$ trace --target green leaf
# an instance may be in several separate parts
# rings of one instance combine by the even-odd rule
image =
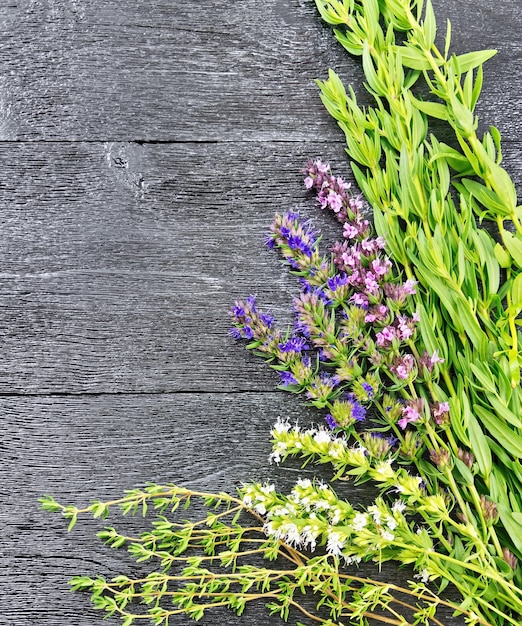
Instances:
[[[522,242],[519,237],[514,236],[511,232],[505,230],[501,230],[501,236],[503,241],[508,251],[515,262],[517,266],[522,268]]]
[[[518,512],[512,512],[512,518],[518,523],[522,525],[522,513]]]
[[[511,293],[512,305],[517,309],[522,309],[522,272],[515,277],[512,283],[511,288]]]
[[[479,381],[485,390],[493,394],[497,393],[497,389],[494,380],[490,371],[486,364],[480,364],[470,363],[471,370],[475,376]]]
[[[463,179],[462,183],[467,191],[482,205],[489,210],[493,210],[501,216],[507,216],[511,213],[510,208],[505,205],[497,193],[478,182],[470,179]]]
[[[501,268],[507,268],[511,266],[512,260],[510,255],[501,244],[497,242],[494,247],[494,254],[496,259],[498,263]]]
[[[401,61],[403,66],[418,71],[426,71],[431,69],[431,65],[430,62],[423,53],[413,46],[405,45],[403,46],[395,46],[395,48],[400,54]]]
[[[479,424],[474,415],[470,413],[468,426],[471,445],[471,448],[475,456],[480,471],[487,481],[492,468],[492,457],[490,449],[485,436]]]
[[[471,111],[475,109],[478,99],[482,90],[483,80],[483,70],[482,65],[478,67],[476,74],[475,81],[473,88],[471,101],[470,104]]]
[[[501,134],[499,130],[494,126],[490,126],[490,133],[492,137],[496,147],[497,157],[497,163],[500,164],[502,160],[501,138]]]
[[[516,428],[522,429],[522,421],[504,404],[501,401],[497,396],[493,395],[488,398],[493,408],[499,417],[503,419],[509,423]]]
[[[448,60],[450,46],[451,42],[451,24],[450,20],[446,20],[446,32],[445,41],[444,58]]]
[[[456,468],[462,479],[462,483],[466,485],[473,484],[474,480],[473,475],[471,471],[459,458],[455,458],[453,461]]]
[[[434,102],[421,100],[417,98],[410,92],[408,94],[413,105],[422,112],[431,117],[445,121],[449,120],[447,106],[441,103]]]
[[[514,455],[518,458],[522,457],[522,437],[498,418],[497,416],[479,405],[475,405],[474,408],[475,413],[483,423],[490,433],[509,453]]]
[[[76,514],[72,514],[69,519],[70,519],[67,530],[70,532],[74,527],[76,525],[77,519],[77,514],[75,513]]]
[[[508,210],[511,215],[514,212],[517,205],[517,194],[514,183],[506,170],[491,159],[487,159],[490,160],[485,165],[488,169],[488,182],[501,200],[504,207]]]
[[[336,2],[335,5],[331,2],[325,2],[322,0],[315,0],[316,6],[323,20],[330,25],[348,24],[350,14],[353,10],[354,0],[343,0],[343,2]]]
[[[459,318],[464,327],[466,333],[479,353],[484,356],[487,348],[487,337],[480,326],[469,302],[458,299],[455,298],[456,311]]]
[[[473,136],[475,128],[475,120],[472,112],[469,107],[462,103],[453,91],[449,91],[447,98],[449,101],[451,113],[451,122],[456,131],[457,135],[464,150],[465,143],[464,139]],[[468,155],[469,160],[475,157],[472,155]]]
[[[387,92],[387,87],[379,76],[375,68],[374,61],[371,54],[368,42],[366,40],[364,44],[362,57],[365,76],[369,87],[372,92],[379,96],[386,96]]]
[[[492,295],[497,293],[500,285],[500,265],[496,257],[494,250],[494,242],[490,235],[483,229],[479,229],[471,231],[474,233],[474,238],[481,255],[481,261],[486,264],[487,276],[487,295]]]
[[[504,475],[497,465],[495,466],[492,471],[490,478],[490,495],[493,501],[500,505],[509,506],[509,501],[507,493],[507,484]]]
[[[522,552],[522,522],[514,517],[514,515],[519,515],[511,512],[505,505],[497,504],[497,507],[501,521],[516,549]]]
[[[358,37],[349,31],[344,32],[338,29],[334,29],[334,33],[337,40],[347,51],[351,55],[358,56],[362,55],[363,48]]]
[[[461,288],[466,276],[468,263],[466,257],[465,249],[465,245],[461,238],[459,239],[457,245],[457,261],[458,277],[457,282]]]
[[[472,69],[471,70],[466,73],[465,78],[462,85],[463,91],[463,98],[464,102],[470,110],[473,110],[472,100],[473,100],[474,73]]]
[[[453,431],[458,440],[465,446],[469,448],[472,446],[468,436],[468,428],[469,404],[466,396],[461,394],[461,397],[466,400],[467,408],[462,406],[462,403],[454,396],[449,399],[450,407],[451,423]]]
[[[438,146],[438,150],[432,159],[444,158],[450,167],[462,176],[467,176],[474,175],[474,171],[468,159],[461,153],[453,148],[442,142],[439,142]]]
[[[42,510],[52,512],[59,512],[63,510],[63,506],[56,502],[53,496],[49,495],[45,495],[38,499],[40,503]]]
[[[419,327],[424,344],[426,349],[431,356],[439,347],[433,328],[432,320],[429,317],[427,312],[422,303],[419,303],[418,308],[419,318],[420,316]]]
[[[425,14],[423,24],[423,28],[424,40],[426,48],[430,48],[434,45],[436,36],[436,19],[431,0],[426,0],[425,9]]]
[[[455,57],[458,63],[458,67],[461,73],[467,72],[482,65],[496,54],[498,50],[490,49],[488,50],[483,50],[466,53]]]

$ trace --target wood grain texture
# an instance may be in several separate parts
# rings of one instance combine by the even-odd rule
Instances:
[[[297,207],[324,229],[326,245],[339,234],[336,225],[314,207],[302,188],[299,169],[309,156],[322,156],[347,174],[341,134],[322,107],[314,81],[333,66],[364,100],[360,63],[347,58],[318,18],[310,0],[204,0],[122,0],[116,4],[93,0],[19,0],[4,3],[0,17],[0,318],[2,357],[0,361],[0,492],[4,505],[0,510],[0,624],[12,626],[117,626],[118,620],[103,621],[84,594],[69,594],[66,581],[75,573],[144,572],[122,552],[105,549],[93,536],[100,525],[86,520],[69,536],[61,518],[39,512],[36,499],[46,491],[67,502],[109,497],[150,481],[175,481],[208,489],[232,489],[242,480],[268,478],[284,488],[304,472],[291,463],[279,468],[267,465],[269,427],[280,413],[308,421],[318,417],[293,397],[273,391],[277,376],[227,336],[227,310],[235,298],[254,293],[284,324],[296,283],[262,241],[274,211]],[[433,0],[440,27],[451,18],[456,52],[494,46],[500,53],[486,65],[484,92],[478,108],[483,127],[496,123],[505,138],[505,162],[522,196],[521,88],[522,20],[518,1]],[[225,612],[209,615],[204,624],[280,625],[281,621],[253,608],[240,620]],[[342,487],[353,501],[364,503],[372,496],[366,488]],[[400,577],[391,566],[382,571],[383,579]],[[448,618],[448,626],[460,625],[460,620]]]
[[[36,618],[40,626],[86,626],[101,623],[101,615],[90,609],[87,595],[67,593],[67,581],[76,574],[111,577],[121,573],[139,576],[151,571],[148,563],[137,565],[121,550],[108,549],[94,535],[106,525],[114,525],[132,535],[148,526],[146,521],[125,519],[113,515],[105,522],[82,519],[69,536],[65,530],[66,524],[61,517],[40,511],[37,500],[43,493],[52,493],[61,503],[83,505],[94,499],[109,499],[121,496],[123,491],[150,482],[175,482],[199,490],[232,492],[242,482],[250,480],[269,480],[285,492],[299,476],[329,478],[329,470],[312,467],[301,469],[297,463],[289,462],[279,467],[267,464],[270,428],[279,414],[307,425],[317,418],[316,412],[304,408],[300,400],[289,394],[248,392],[241,394],[217,394],[199,393],[75,396],[13,397],[0,399],[2,455],[9,462],[3,473],[0,493],[4,506],[0,512],[3,548],[0,560],[0,586],[9,592],[0,594],[0,615],[9,617],[9,624],[33,624]],[[247,611],[244,620],[235,619],[227,613],[210,614],[203,624],[237,623],[252,626],[282,623],[258,607]],[[370,503],[371,494],[367,485],[357,486],[346,482],[336,484],[336,490],[356,504]],[[357,573],[406,582],[407,571],[397,575],[395,567],[387,563],[379,573],[374,565],[362,566]],[[187,624],[186,618],[178,617],[172,624]],[[117,626],[117,619],[102,623]]]
[[[324,247],[341,234],[338,225],[319,210],[303,188],[299,169],[309,154],[326,154],[325,146],[310,143],[289,147],[285,144],[264,142],[228,148],[226,164],[219,144],[100,144],[94,143],[0,144],[0,170],[8,175],[2,184],[3,247],[0,251],[0,327],[2,331],[3,357],[0,362],[0,393],[68,393],[259,390],[275,383],[276,377],[260,361],[245,353],[228,335],[228,309],[236,298],[256,293],[260,304],[286,324],[298,283],[279,262],[277,254],[266,249],[263,240],[274,211],[297,206],[325,232]],[[520,146],[507,144],[505,162],[517,181],[522,180]],[[326,150],[340,161],[342,148],[336,144]]]
[[[335,67],[360,85],[361,73],[333,41],[330,31],[321,25],[310,0],[244,0],[239,4],[227,0],[162,2],[145,0],[122,0],[116,4],[95,0],[22,0],[7,5],[0,18],[2,41],[0,53],[0,138],[5,139],[127,140],[131,139],[173,141],[335,140],[336,134],[321,107],[313,79],[324,77],[329,66]],[[518,139],[521,128],[518,110],[520,87],[512,68],[520,65],[522,20],[518,0],[478,0],[474,2],[441,0],[434,2],[441,31],[448,16],[455,24],[454,50],[460,52],[483,47],[496,47],[501,53],[488,64],[487,81],[481,108],[489,119],[502,110],[501,128],[509,139]]]

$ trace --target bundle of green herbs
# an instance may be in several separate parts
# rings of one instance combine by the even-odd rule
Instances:
[[[300,290],[293,303],[295,326],[282,331],[271,315],[259,309],[255,297],[237,301],[231,310],[233,334],[280,373],[281,388],[301,395],[321,413],[318,425],[301,426],[280,418],[273,428],[271,462],[282,463],[289,457],[332,466],[332,480],[371,481],[379,496],[367,507],[338,496],[330,484],[301,478],[286,495],[270,484],[246,483],[235,495],[202,493],[173,485],[155,485],[126,493],[120,500],[92,503],[84,508],[59,504],[50,495],[42,499],[44,509],[61,512],[73,527],[80,513],[105,518],[113,507],[127,514],[156,511],[151,530],[133,538],[108,527],[99,536],[114,547],[126,546],[136,561],[154,560],[157,570],[140,580],[121,575],[113,579],[75,577],[72,588],[90,591],[95,607],[120,616],[125,626],[146,620],[159,626],[180,613],[199,620],[212,607],[228,607],[240,615],[249,602],[264,600],[271,613],[327,625],[368,624],[441,624],[439,608],[451,609],[467,623],[500,626],[522,622],[522,433],[519,332],[522,297],[522,214],[511,179],[501,166],[500,133],[493,127],[479,139],[474,110],[482,85],[482,65],[493,54],[492,50],[451,56],[449,22],[443,51],[435,45],[437,28],[431,0],[315,0],[320,14],[349,54],[361,56],[367,88],[376,103],[362,108],[333,71],[319,86],[324,104],[343,130],[355,180],[373,211],[373,225],[364,216],[365,201],[321,159],[311,160],[304,169],[305,185],[342,225],[344,238],[322,254],[319,233],[295,211],[275,215],[266,241],[299,278]],[[357,566],[361,561],[392,561],[412,568],[407,588],[359,576]],[[192,502],[200,502],[207,511],[196,521],[175,521],[173,511]],[[429,130],[444,128],[454,136],[453,147],[437,139]],[[301,594],[309,590],[314,601]]]

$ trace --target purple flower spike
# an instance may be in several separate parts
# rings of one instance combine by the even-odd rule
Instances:
[[[334,418],[331,414],[326,414],[325,417],[325,421],[328,427],[332,430],[338,428],[338,425]]]
[[[368,382],[363,382],[361,386],[366,393],[369,399],[373,399],[375,393],[374,389],[371,384],[367,383]]]
[[[355,400],[353,401],[352,402],[353,406],[352,411],[352,417],[357,421],[362,421],[365,419],[366,415],[366,411],[365,407]]]
[[[293,337],[283,343],[279,343],[279,349],[283,352],[294,352],[299,353],[304,350],[308,350],[310,348],[306,342],[305,338],[301,337]]]
[[[280,374],[281,383],[283,386],[296,385],[298,384],[298,382],[290,371],[282,371],[278,374]]]

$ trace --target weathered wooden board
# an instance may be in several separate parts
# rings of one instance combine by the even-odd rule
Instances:
[[[340,235],[340,228],[316,206],[304,189],[299,171],[308,154],[331,153],[341,168],[342,146],[311,144],[290,145],[264,142],[250,145],[247,153],[243,146],[228,146],[227,163],[223,165],[221,144],[104,145],[96,143],[0,144],[0,170],[8,175],[1,186],[3,247],[0,251],[0,319],[3,353],[0,363],[0,393],[70,393],[253,390],[271,385],[276,378],[258,360],[248,357],[228,335],[228,309],[236,298],[258,293],[259,302],[285,321],[298,283],[279,262],[276,254],[266,249],[263,240],[274,211],[298,207],[327,233],[326,241]],[[506,145],[506,163],[517,181],[522,181],[520,144]]]
[[[0,17],[0,322],[2,349],[0,364],[0,495],[5,505],[0,509],[0,625],[91,626],[104,623],[84,595],[66,592],[70,575],[136,571],[125,554],[104,548],[92,535],[100,524],[84,522],[68,537],[62,519],[38,511],[36,499],[45,491],[71,502],[111,496],[148,481],[175,481],[210,489],[231,489],[241,480],[269,478],[283,487],[303,472],[292,464],[279,468],[267,465],[268,430],[278,414],[313,418],[296,398],[272,391],[277,376],[228,337],[227,309],[235,298],[253,293],[284,321],[296,282],[263,245],[263,235],[275,210],[299,207],[326,231],[326,241],[334,239],[337,227],[315,208],[302,190],[299,169],[307,157],[320,155],[347,171],[340,133],[323,109],[313,80],[333,67],[362,94],[359,63],[348,59],[319,20],[310,0],[208,1],[123,0],[117,4],[91,0],[23,0],[4,3]],[[441,29],[445,18],[452,19],[456,52],[495,46],[500,53],[488,63],[479,113],[485,126],[494,122],[504,134],[506,164],[522,193],[520,122],[522,19],[517,0],[433,1]],[[206,619],[205,624],[279,624],[262,610],[252,610],[241,621],[224,612]],[[358,488],[349,497],[364,502],[370,494]]]
[[[289,489],[297,477],[330,476],[329,470],[312,468],[300,469],[297,463],[288,462],[280,467],[267,464],[270,428],[280,414],[305,424],[317,416],[296,398],[288,394],[247,392],[240,394],[195,393],[77,396],[72,395],[20,396],[1,399],[2,458],[8,462],[2,476],[2,507],[0,514],[3,547],[0,559],[0,615],[9,617],[5,624],[28,625],[36,622],[42,626],[86,626],[101,623],[101,615],[91,609],[86,594],[69,594],[67,584],[71,576],[79,574],[111,577],[121,573],[144,575],[150,571],[150,564],[135,565],[123,550],[108,549],[94,535],[106,525],[115,525],[133,535],[147,524],[139,519],[134,523],[114,516],[104,522],[82,519],[69,536],[65,531],[66,523],[61,517],[39,511],[37,499],[44,493],[52,493],[62,503],[84,505],[94,498],[108,499],[119,497],[123,491],[150,482],[174,482],[200,490],[232,492],[239,483],[250,480],[269,480],[282,490]],[[204,624],[236,623],[251,626],[281,622],[259,607],[247,611],[244,620],[235,619],[227,613],[209,614]],[[338,482],[337,491],[362,504],[371,498],[367,487]],[[396,573],[393,565],[385,565],[380,575],[398,582],[407,575]],[[379,576],[375,566],[358,570]],[[185,624],[189,621],[179,616],[173,624]],[[104,623],[116,626],[116,619]]]
[[[0,51],[0,138],[5,139],[130,140],[171,141],[333,140],[337,136],[321,109],[313,79],[326,76],[327,67],[344,68],[343,75],[360,83],[361,74],[333,41],[330,31],[321,25],[311,0],[243,0],[239,3],[226,0],[165,2],[144,0],[122,0],[116,4],[95,0],[23,0],[4,4],[0,18],[2,45]],[[434,5],[442,31],[447,17],[453,20],[455,52],[491,47],[501,50],[499,56],[489,64],[482,108],[489,119],[502,111],[500,126],[510,140],[519,138],[521,127],[519,107],[520,80],[513,68],[521,65],[522,53],[520,38],[522,23],[518,0],[489,1],[435,0]]]

